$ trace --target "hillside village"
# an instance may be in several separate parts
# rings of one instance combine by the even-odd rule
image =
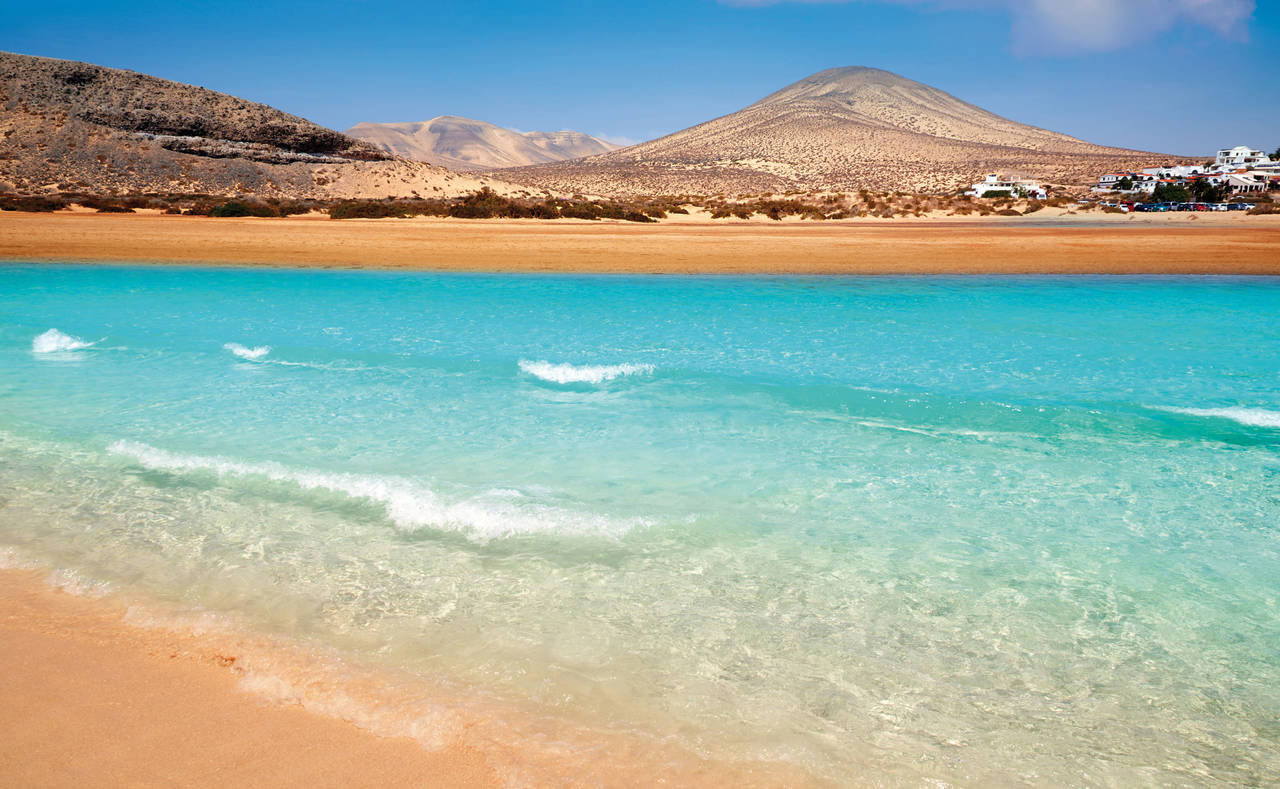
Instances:
[[[1218,150],[1214,161],[1196,165],[1170,165],[1145,168],[1138,171],[1113,171],[1103,174],[1091,190],[1093,194],[1132,197],[1122,203],[1129,208],[1139,201],[1200,205],[1216,203],[1226,205],[1222,202],[1233,196],[1246,197],[1280,189],[1280,151],[1273,157],[1262,151],[1244,146]],[[1043,200],[1049,196],[1049,190],[1036,180],[1014,175],[992,173],[980,182],[974,184],[964,194],[974,197],[1017,197]]]
[[[1201,165],[1182,165],[1145,168],[1140,171],[1116,171],[1103,174],[1092,191],[1098,193],[1132,196],[1139,199],[1156,199],[1192,196],[1205,202],[1215,202],[1234,195],[1249,196],[1280,189],[1280,159],[1274,159],[1262,151],[1244,145],[1218,151],[1215,160]]]

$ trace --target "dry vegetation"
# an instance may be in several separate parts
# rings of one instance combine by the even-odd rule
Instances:
[[[72,192],[36,195],[0,194],[0,211],[52,212],[78,206],[103,212],[129,212],[142,209],[192,216],[235,217],[279,217],[317,212],[338,219],[375,219],[423,216],[474,219],[489,218],[615,220],[651,222],[678,216],[693,216],[714,221],[796,219],[813,222],[829,220],[884,219],[933,216],[972,217],[1032,215],[1045,207],[1065,207],[1076,212],[1119,212],[1095,203],[1078,203],[1074,197],[1060,196],[1042,200],[1015,198],[980,199],[958,194],[934,195],[862,191],[803,194],[717,196],[706,198],[684,195],[628,200],[589,199],[578,194],[570,199],[528,192],[505,196],[487,188],[459,196],[434,198],[389,198],[360,200],[267,198],[189,193],[153,193],[119,196]],[[1274,213],[1274,206],[1266,201],[1254,213]]]

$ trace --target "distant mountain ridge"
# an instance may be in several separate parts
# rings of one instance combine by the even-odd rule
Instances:
[[[446,114],[423,122],[385,123],[364,122],[350,128],[344,133],[392,154],[461,171],[514,167],[561,161],[615,151],[619,146],[578,131],[538,132],[520,132],[485,122]]]
[[[79,62],[0,52],[0,186],[23,191],[79,191],[97,193],[202,193],[218,195],[249,194],[271,197],[330,197],[447,196],[473,191],[490,182],[418,162],[399,159],[375,146],[263,104],[151,76]]]
[[[658,139],[583,160],[498,171],[496,176],[538,186],[602,194],[697,194],[867,188],[880,190],[945,191],[968,185],[991,171],[1018,171],[1049,182],[1076,183],[1112,168],[1149,162],[1153,154],[1098,145],[998,116],[935,88],[880,69],[856,66],[826,70],[797,81],[741,110]]]

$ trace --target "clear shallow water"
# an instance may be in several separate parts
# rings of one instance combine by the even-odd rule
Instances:
[[[715,757],[793,762],[821,778],[898,785],[1262,786],[1280,771],[1280,282],[1234,278],[744,278],[491,276],[8,265],[0,268],[0,544],[99,580],[187,605],[237,613],[267,631],[314,638],[387,665],[485,688],[555,714],[649,732]]]

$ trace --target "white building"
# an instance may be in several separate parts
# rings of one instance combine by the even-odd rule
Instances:
[[[1180,165],[1178,166],[1170,166],[1146,168],[1142,170],[1142,174],[1153,176],[1157,178],[1184,178],[1206,172],[1208,168],[1201,165]]]
[[[1225,178],[1225,184],[1229,192],[1234,194],[1249,193],[1257,193],[1266,191],[1267,187],[1267,183],[1264,177],[1254,178],[1244,174],[1228,174]]]
[[[1225,149],[1218,151],[1214,165],[1214,169],[1221,171],[1232,171],[1240,169],[1250,169],[1257,166],[1271,164],[1271,158],[1262,151],[1251,149],[1246,146],[1237,146],[1231,149]]]
[[[1112,172],[1100,176],[1097,188],[1098,191],[1116,191],[1119,183],[1127,178],[1131,184],[1138,182],[1138,177],[1135,173],[1125,172]]]
[[[996,174],[989,174],[984,181],[973,185],[965,194],[972,196],[980,197],[989,192],[1002,192],[1011,197],[1026,197],[1040,199],[1047,199],[1048,193],[1037,181],[1009,176],[1000,176]]]

